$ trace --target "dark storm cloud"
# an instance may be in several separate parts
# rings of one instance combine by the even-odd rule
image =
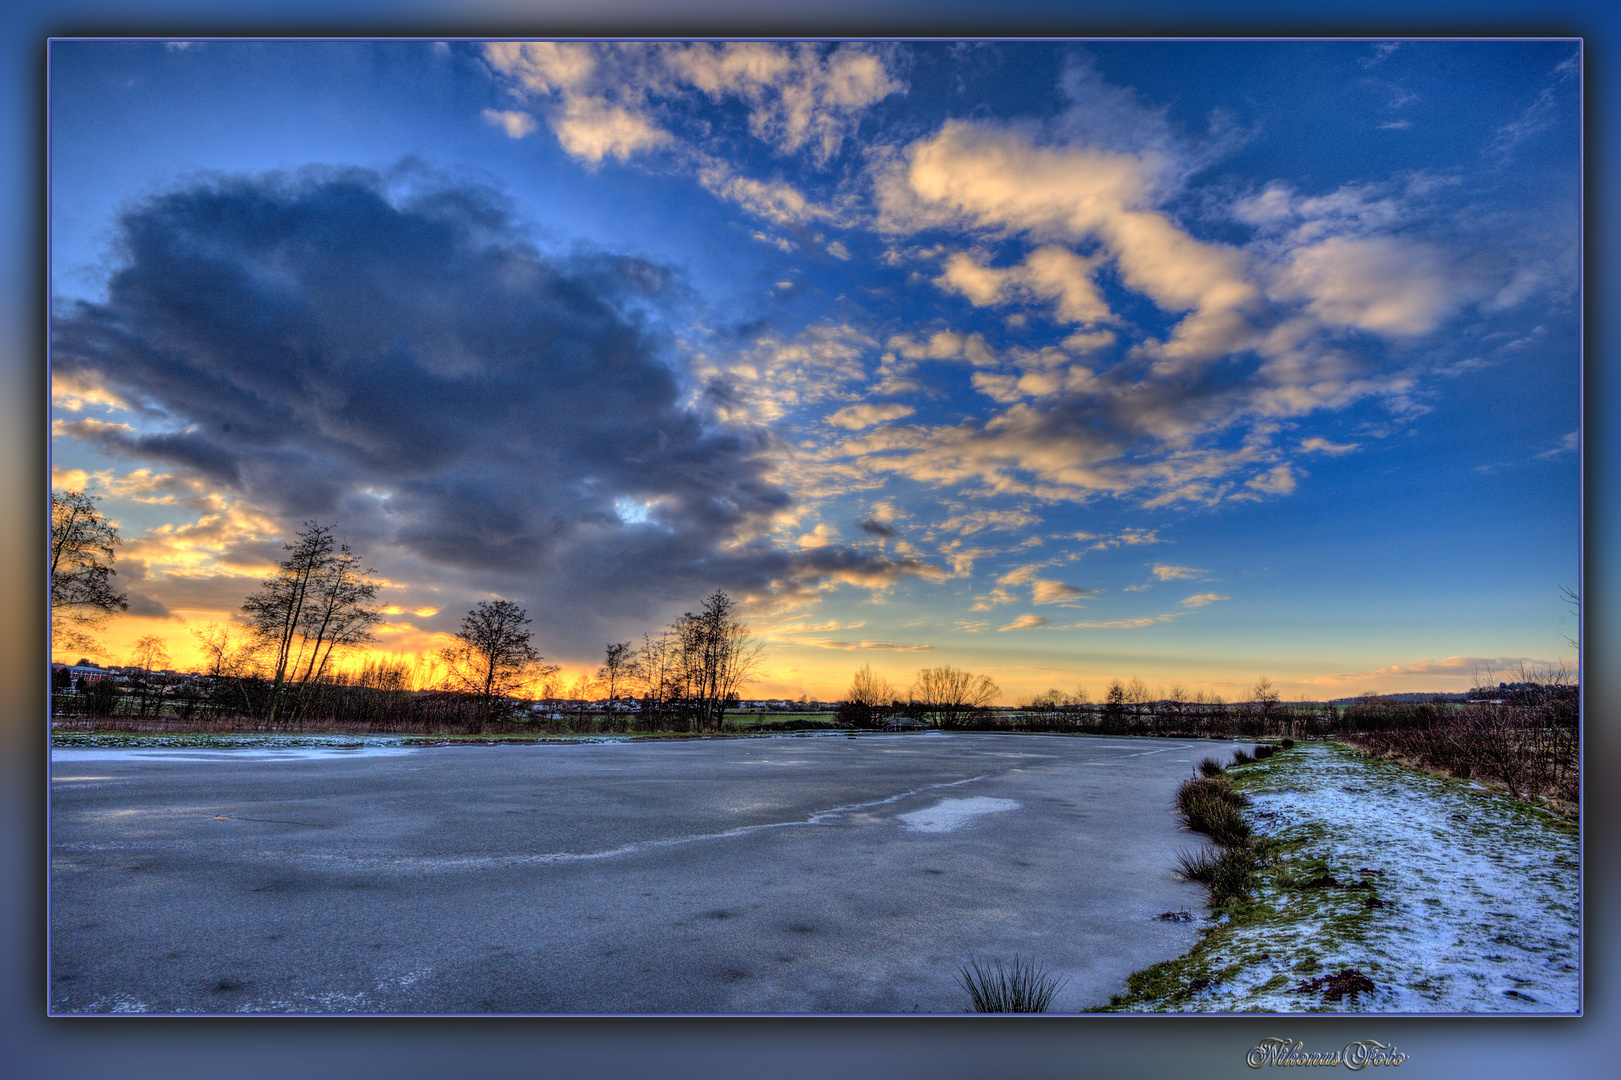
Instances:
[[[128,605],[126,610],[129,615],[162,618],[173,618],[173,613],[161,601],[140,593],[128,592],[127,597]]]
[[[869,535],[887,538],[899,536],[899,530],[880,521],[875,518],[869,518],[858,523],[858,528]]]
[[[331,169],[286,176],[218,179],[162,195],[130,209],[118,223],[122,265],[110,276],[106,301],[61,306],[53,330],[53,365],[58,373],[94,375],[129,401],[145,430],[98,424],[64,429],[132,457],[165,461],[232,488],[280,515],[289,532],[306,518],[341,519],[339,531],[373,545],[367,561],[442,575],[447,583],[584,610],[576,622],[596,636],[595,619],[700,596],[714,586],[770,592],[817,573],[828,556],[781,552],[756,539],[771,514],[789,505],[789,494],[763,477],[772,442],[764,432],[721,428],[682,405],[681,379],[658,313],[682,293],[673,272],[643,260],[607,254],[548,255],[529,242],[495,193],[476,187],[424,184],[413,195],[390,195],[389,180],[367,171]],[[911,571],[880,559],[867,567],[830,567],[854,581]]]

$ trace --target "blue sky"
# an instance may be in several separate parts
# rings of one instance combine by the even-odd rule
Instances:
[[[387,651],[429,651],[477,600],[502,595],[529,608],[542,651],[577,673],[597,664],[602,644],[650,632],[718,586],[741,598],[771,657],[756,693],[837,697],[863,663],[904,687],[918,668],[948,663],[992,674],[1009,704],[1051,686],[1099,693],[1114,676],[1238,697],[1264,672],[1291,698],[1468,686],[1480,667],[1571,659],[1575,624],[1558,591],[1578,582],[1580,56],[1575,42],[587,43],[56,42],[51,53],[53,483],[97,493],[128,539],[119,565],[133,608],[104,634],[112,660],[154,632],[184,661],[191,627],[229,617],[302,520],[333,521],[389,583]]]

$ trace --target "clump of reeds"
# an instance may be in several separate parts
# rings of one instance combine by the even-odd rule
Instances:
[[[1189,829],[1206,835],[1222,846],[1242,846],[1250,840],[1252,830],[1239,810],[1249,802],[1248,797],[1233,789],[1224,776],[1198,778],[1187,781],[1178,789],[1176,797],[1178,811]]]
[[[1201,883],[1208,889],[1212,906],[1219,907],[1241,898],[1247,894],[1255,864],[1254,855],[1247,846],[1226,848],[1208,848],[1177,853],[1178,871],[1185,879]]]
[[[1297,743],[1291,738],[1286,737],[1281,740],[1281,749],[1287,750],[1293,748]]]
[[[1032,960],[1026,961],[1015,955],[1010,965],[998,959],[983,965],[973,956],[958,970],[957,980],[970,997],[975,1011],[983,1013],[1037,1013],[1047,1011],[1054,995],[1068,982]]]
[[[1210,778],[1222,775],[1225,770],[1223,765],[1216,759],[1208,756],[1199,763],[1198,770],[1204,777]]]
[[[1275,745],[1263,744],[1257,746],[1254,753],[1254,760],[1261,761],[1271,757],[1277,752],[1278,749]]]
[[[1234,752],[1233,766],[1239,766],[1249,764],[1256,760],[1255,756],[1242,748],[1237,748]]]

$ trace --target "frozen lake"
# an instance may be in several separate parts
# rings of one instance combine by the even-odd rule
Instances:
[[[1106,1001],[1131,972],[1188,950],[1198,927],[1157,919],[1165,911],[1204,912],[1202,890],[1173,875],[1175,852],[1203,842],[1181,828],[1170,806],[1174,789],[1202,756],[1227,756],[1231,743],[931,732],[911,735],[522,746],[55,750],[52,769],[50,998],[53,1012],[494,1013],[699,1013],[962,1012],[969,1003],[953,977],[964,958],[1033,958],[1068,980],[1053,1011],[1077,1011]]]

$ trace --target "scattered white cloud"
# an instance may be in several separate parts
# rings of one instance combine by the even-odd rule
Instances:
[[[1087,590],[1056,580],[1043,579],[1032,582],[1032,602],[1037,605],[1061,603],[1082,598],[1088,595],[1094,595],[1097,590]]]
[[[1109,629],[1120,628],[1124,629],[1145,627],[1174,621],[1182,613],[1165,613],[1159,615],[1129,619],[1102,621],[1088,621],[1069,624],[1069,628],[1082,629]]]
[[[535,119],[527,113],[515,110],[500,111],[486,108],[482,113],[485,120],[492,125],[501,127],[511,139],[520,139],[534,131],[538,125]]]
[[[1020,265],[1003,268],[991,267],[979,261],[971,254],[959,252],[946,259],[944,271],[935,281],[941,288],[961,294],[977,307],[1001,305],[1023,300],[1052,303],[1055,316],[1061,321],[1073,323],[1093,323],[1108,319],[1110,312],[1091,276],[1098,260],[1085,258],[1060,245],[1046,245],[1033,250]]]
[[[708,190],[772,221],[800,223],[833,217],[788,183],[742,176],[704,148],[706,124],[693,110],[697,99],[745,107],[748,133],[779,155],[806,157],[813,166],[824,166],[840,150],[865,111],[888,96],[906,91],[880,47],[855,42],[830,48],[816,43],[510,42],[486,43],[483,52],[492,72],[550,128],[567,154],[594,168],[610,157],[625,161],[659,150],[671,150],[673,167],[695,174]],[[523,122],[515,119],[508,124],[509,135]]]
[[[1336,456],[1346,454],[1358,449],[1360,444],[1355,443],[1341,444],[1336,444],[1324,438],[1318,437],[1310,437],[1300,441],[1300,448],[1303,452],[1314,453],[1321,453]]]
[[[979,509],[958,514],[939,523],[938,530],[966,535],[986,530],[1015,530],[1038,524],[1041,519],[1028,511],[1012,509],[1005,510]]]
[[[1182,606],[1191,607],[1202,607],[1216,602],[1230,599],[1230,596],[1213,593],[1205,593],[1185,598],[1179,602]]]
[[[799,643],[819,648],[838,650],[885,650],[903,652],[924,652],[933,650],[934,646],[930,644],[900,644],[889,642],[864,641],[852,642],[823,639],[810,639]]]
[[[1247,487],[1266,494],[1285,495],[1293,492],[1297,484],[1296,478],[1290,466],[1286,464],[1280,464],[1265,473],[1252,478],[1245,483]]]
[[[1364,68],[1373,68],[1383,63],[1388,57],[1408,43],[1397,41],[1373,43],[1371,55],[1359,58],[1358,63]]]
[[[1150,568],[1159,581],[1194,579],[1209,572],[1208,571],[1191,567],[1162,564],[1155,564]]]
[[[1557,446],[1536,455],[1537,459],[1546,459],[1577,451],[1580,446],[1580,437],[1579,430],[1570,432],[1563,436]]]
[[[862,429],[876,424],[911,416],[916,410],[911,406],[897,403],[865,404],[845,407],[826,417],[824,423],[852,430]]]
[[[1049,620],[1041,616],[1030,614],[1025,614],[1017,617],[1012,623],[998,628],[1000,632],[1004,632],[1025,629],[1038,628],[1048,625]]]
[[[1394,337],[1419,335],[1433,330],[1458,303],[1457,275],[1438,250],[1429,245],[1388,236],[1355,238],[1336,236],[1296,250],[1276,278],[1271,292],[1274,297],[1304,301],[1308,310],[1326,324],[1355,328]]]

